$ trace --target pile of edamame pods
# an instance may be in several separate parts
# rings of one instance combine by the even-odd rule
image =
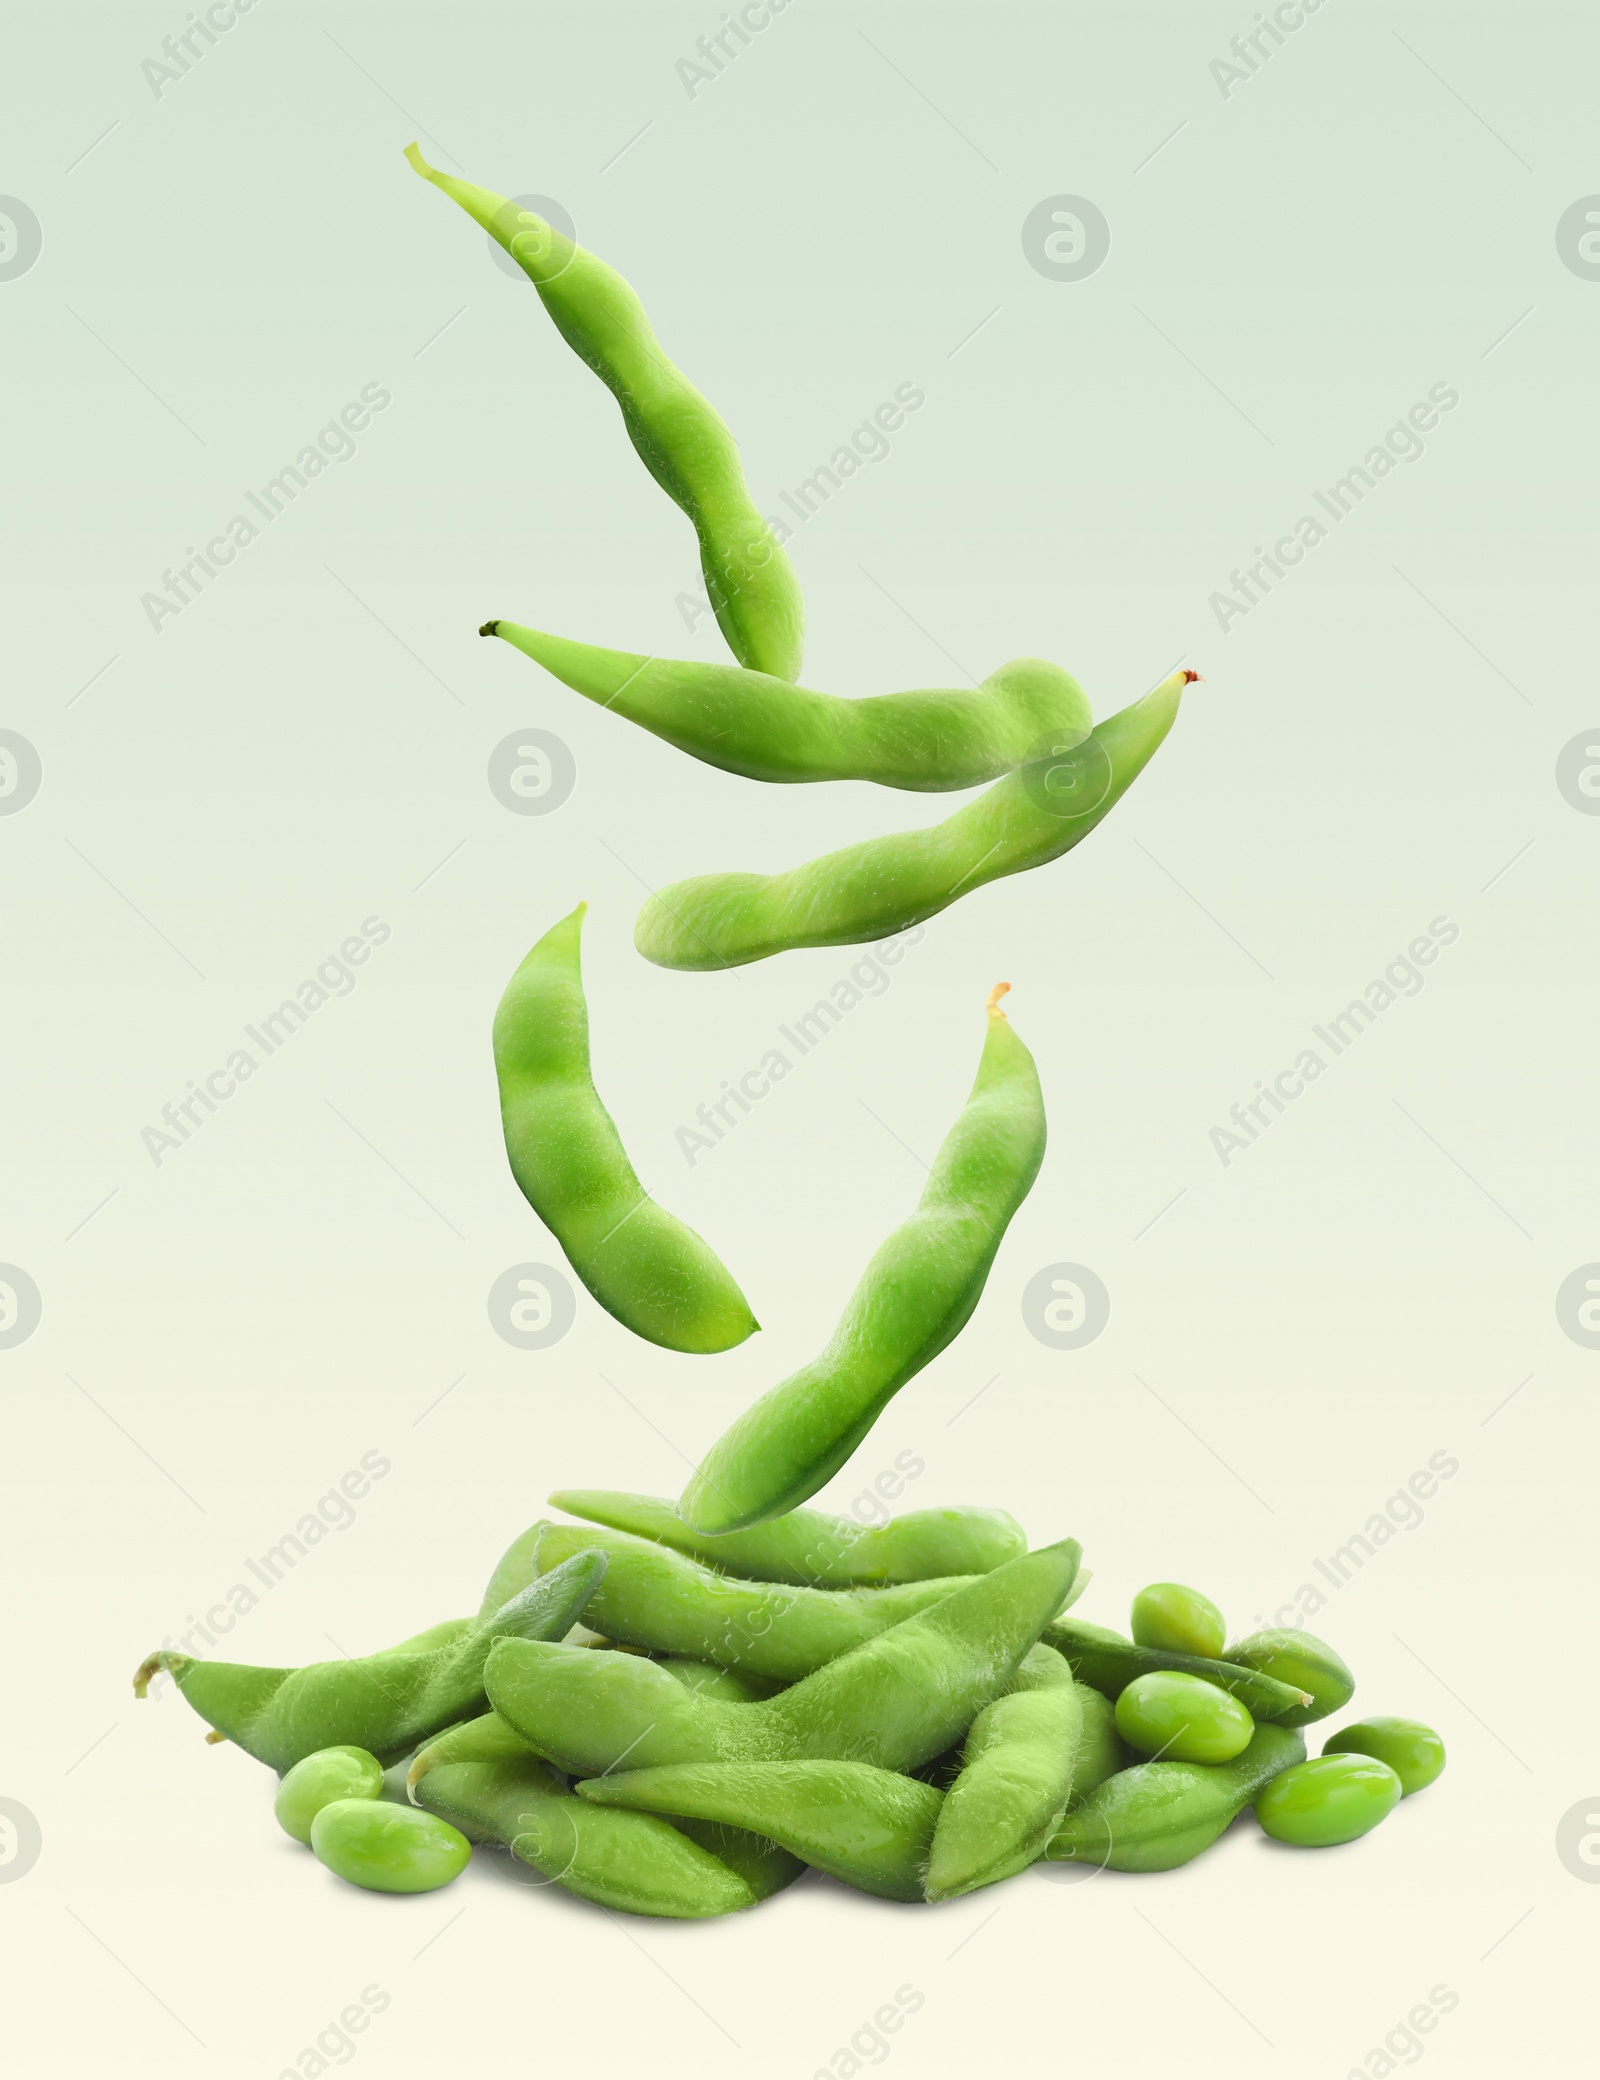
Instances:
[[[990,993],[975,1080],[939,1151],[920,1201],[871,1258],[825,1349],[732,1421],[676,1500],[599,1490],[559,1490],[549,1502],[580,1522],[536,1522],[495,1567],[479,1608],[367,1657],[277,1670],[154,1653],[134,1686],[168,1675],[213,1731],[278,1772],[277,1820],[339,1876],[376,1891],[427,1892],[458,1876],[475,1844],[501,1847],[578,1898],[645,1915],[708,1917],[752,1906],[813,1868],[887,1900],[943,1902],[1016,1875],[1042,1859],[1148,1873],[1187,1864],[1248,1808],[1275,1840],[1315,1847],[1355,1840],[1442,1770],[1443,1744],[1427,1726],[1387,1717],[1346,1725],[1309,1761],[1302,1730],[1348,1704],[1354,1681],[1336,1652],[1302,1631],[1263,1630],[1228,1646],[1222,1613],[1193,1588],[1158,1582],[1135,1598],[1127,1635],[1069,1614],[1089,1579],[1072,1538],[1031,1549],[1015,1519],[995,1508],[930,1508],[868,1527],[809,1507],[898,1393],[961,1333],[1046,1152],[1045,1107],[1036,1063],[1001,1007],[1004,983]],[[732,433],[665,355],[628,283],[540,217],[425,165],[414,145],[406,155],[519,262],[563,338],[613,392],[638,455],[695,527],[709,596],[736,666],[678,662],[589,646],[499,619],[484,625],[570,688],[700,760],[762,783],[863,779],[903,789],[986,791],[932,830],[870,839],[780,875],[714,873],[652,895],[635,927],[639,951],[667,968],[717,969],[795,948],[862,942],[919,923],[982,884],[1059,859],[1109,813],[1166,737],[1193,672],[1184,669],[1098,727],[1076,680],[1043,659],[1013,659],[972,690],[929,689],[849,701],[799,688],[803,603],[777,532],[751,501]],[[514,1179],[599,1307],[656,1346],[708,1356],[739,1345],[759,1327],[741,1288],[711,1246],[645,1192],[592,1081],[579,906],[540,936],[507,985],[492,1028],[505,1143]]]

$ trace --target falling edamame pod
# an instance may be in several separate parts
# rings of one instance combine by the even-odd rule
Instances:
[[[934,1901],[955,1897],[1014,1875],[1037,1860],[1063,1818],[1071,1791],[1074,1762],[1083,1729],[1083,1692],[1058,1654],[1037,1646],[1026,1655],[1006,1691],[976,1714],[962,1751],[962,1768],[947,1792],[934,1831],[925,1879],[926,1898]]]
[[[491,1657],[486,1682],[491,1704],[539,1754],[576,1777],[683,1762],[847,1759],[907,1773],[952,1747],[984,1705],[1003,1690],[1042,1629],[1070,1594],[1081,1553],[1076,1541],[1067,1540],[1022,1556],[891,1628],[764,1702],[730,1703],[693,1693],[643,1656],[520,1641],[503,1641]]]
[[[935,827],[865,840],[776,875],[718,872],[673,884],[648,898],[635,923],[635,944],[645,957],[666,968],[704,971],[745,964],[793,948],[854,944],[889,936],[938,913],[966,893],[998,878],[1046,865],[1077,845],[1105,818],[1137,778],[1173,727],[1184,688],[1198,674],[1179,670],[1134,704],[1101,722],[1083,742],[1065,735]]]
[[[1067,1658],[1076,1679],[1115,1701],[1129,1684],[1153,1671],[1195,1675],[1234,1695],[1256,1720],[1288,1725],[1305,1722],[1295,1717],[1313,1702],[1308,1691],[1242,1663],[1224,1661],[1138,1646],[1105,1629],[1063,1616],[1045,1627],[1042,1641]]]
[[[985,1043],[972,1092],[938,1153],[917,1211],[878,1248],[823,1354],[750,1406],[709,1450],[679,1501],[679,1515],[697,1531],[714,1534],[737,1530],[782,1514],[823,1487],[858,1447],[891,1397],[950,1343],[972,1314],[1007,1226],[1037,1176],[1047,1138],[1042,1097],[1034,1060],[997,1005],[1004,983],[989,998]]]
[[[602,1307],[636,1335],[666,1348],[701,1354],[724,1351],[745,1340],[758,1326],[743,1295],[720,1260],[700,1236],[658,1205],[642,1187],[591,1078],[587,1008],[581,980],[580,937],[587,904],[581,904],[534,945],[509,982],[494,1018],[493,1043],[506,1148],[513,1174],[526,1199],[557,1238],[573,1269]]]
[[[1304,1760],[1304,1739],[1296,1729],[1259,1724],[1247,1748],[1235,1760],[1215,1765],[1160,1760],[1141,1764],[1110,1777],[1089,1798],[1069,1812],[1044,1852],[1052,1860],[1080,1862],[1126,1872],[1166,1871],[1188,1862],[1207,1848],[1280,1772]]]
[[[834,1590],[746,1582],[711,1569],[663,1545],[600,1528],[560,1525],[543,1530],[534,1561],[543,1573],[586,1551],[606,1555],[606,1573],[588,1607],[585,1622],[608,1639],[654,1652],[687,1657],[786,1683],[793,1682],[965,1586],[969,1578],[944,1578],[892,1587]]]
[[[809,1864],[860,1890],[897,1901],[923,1900],[921,1876],[944,1798],[937,1789],[909,1777],[855,1761],[811,1760],[687,1764],[626,1771],[578,1783],[578,1795],[597,1807],[712,1820],[734,1825],[768,1838]]]
[[[789,680],[799,671],[805,614],[797,576],[773,533],[749,497],[737,444],[721,417],[666,356],[634,291],[620,275],[540,217],[485,189],[430,168],[414,143],[405,153],[414,170],[454,199],[525,271],[564,340],[615,395],[631,441],[656,482],[693,522],[709,597],[728,646],[742,665]]]
[[[1070,745],[1089,737],[1093,719],[1087,695],[1061,667],[1037,658],[1017,658],[997,668],[975,690],[925,689],[851,699],[814,692],[768,674],[717,664],[656,658],[583,644],[501,619],[485,623],[479,635],[495,635],[533,659],[568,687],[709,765],[755,780],[779,783],[861,780],[901,789],[936,792],[978,787],[1022,765],[1049,733]]]
[[[965,1507],[908,1512],[880,1523],[869,1524],[801,1507],[742,1531],[719,1535],[700,1534],[683,1522],[673,1501],[610,1490],[564,1489],[550,1494],[550,1505],[617,1530],[657,1541],[704,1563],[751,1580],[781,1582],[824,1588],[844,1588],[986,1573],[1027,1550],[1022,1527],[1005,1511]],[[508,1596],[532,1577],[526,1574],[505,1592]]]
[[[407,1783],[414,1803],[456,1827],[473,1842],[504,1845],[520,1860],[579,1897],[612,1909],[674,1918],[699,1918],[738,1910],[774,1893],[800,1874],[802,1863],[776,1846],[732,1829],[682,1828],[641,1813],[604,1812],[579,1800],[502,1719],[492,1713],[451,1729],[421,1751],[412,1764]]]
[[[606,1569],[602,1553],[580,1554],[540,1580],[455,1643],[411,1653],[394,1648],[378,1654],[287,1669],[257,1667],[197,1659],[171,1650],[151,1654],[135,1674],[135,1695],[142,1698],[157,1671],[170,1673],[183,1696],[215,1732],[281,1773],[317,1751],[341,1745],[365,1749],[380,1762],[394,1761],[437,1730],[485,1708],[484,1669],[494,1644],[503,1639],[558,1641],[578,1618]]]

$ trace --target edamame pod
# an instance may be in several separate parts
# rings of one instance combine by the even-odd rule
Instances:
[[[1173,1761],[1151,1761],[1117,1773],[1067,1816],[1044,1852],[1050,1860],[1082,1862],[1125,1872],[1163,1871],[1180,1866],[1204,1851],[1279,1772],[1304,1759],[1304,1741],[1298,1730],[1260,1724],[1244,1752],[1230,1762],[1212,1765]]]
[[[582,1552],[604,1553],[608,1564],[587,1610],[588,1623],[611,1640],[657,1652],[696,1659],[790,1684],[966,1585],[967,1578],[943,1579],[884,1588],[826,1590],[748,1583],[722,1574],[664,1546],[616,1532],[582,1526],[550,1526],[539,1541],[535,1564],[544,1572]]]
[[[1037,1646],[1026,1655],[1006,1692],[979,1711],[966,1738],[960,1771],[939,1809],[925,1879],[926,1898],[936,1901],[954,1897],[1007,1878],[1036,1861],[1063,1818],[1071,1790],[1074,1760],[1082,1732],[1082,1692],[1058,1654]]]
[[[1356,1680],[1340,1656],[1324,1642],[1301,1629],[1270,1628],[1251,1635],[1227,1650],[1227,1659],[1302,1690],[1306,1701],[1295,1711],[1268,1715],[1281,1725],[1303,1726],[1321,1719],[1342,1708],[1352,1697]]]
[[[694,1694],[734,1703],[759,1701],[774,1695],[785,1685],[772,1679],[694,1659],[678,1656],[657,1658],[656,1665]]]
[[[858,1889],[892,1900],[923,1900],[921,1876],[944,1798],[938,1791],[907,1776],[857,1762],[812,1759],[808,1761],[703,1763],[638,1769],[582,1782],[576,1787],[581,1798],[593,1804],[728,1823],[768,1837],[809,1864]]]
[[[582,1553],[541,1579],[456,1643],[416,1652],[393,1649],[368,1657],[312,1664],[298,1669],[264,1668],[202,1660],[167,1650],[149,1656],[135,1675],[135,1695],[142,1698],[157,1670],[169,1673],[188,1702],[217,1733],[282,1774],[316,1751],[342,1745],[365,1749],[381,1762],[396,1759],[438,1729],[483,1710],[485,1665],[495,1644],[511,1637],[530,1642],[559,1639],[579,1616],[606,1570],[603,1554]]]
[[[556,1236],[573,1269],[603,1309],[636,1334],[667,1349],[699,1353],[719,1352],[739,1344],[758,1327],[743,1295],[720,1260],[701,1237],[658,1205],[644,1190],[594,1086],[590,1068],[588,1017],[581,979],[580,936],[587,905],[581,904],[534,945],[509,982],[494,1020],[493,1041],[506,1148],[513,1174],[526,1199]]]
[[[909,1512],[877,1524],[866,1524],[822,1511],[798,1508],[738,1532],[710,1536],[693,1531],[678,1514],[676,1504],[665,1499],[619,1492],[569,1489],[551,1493],[550,1505],[620,1531],[655,1540],[704,1563],[750,1579],[824,1588],[870,1586],[987,1572],[1026,1551],[1026,1539],[1015,1519],[1002,1510],[950,1508]]]
[[[935,827],[865,840],[776,875],[724,871],[682,881],[653,894],[638,913],[634,944],[656,965],[682,970],[713,970],[744,964],[793,948],[855,944],[891,935],[938,913],[966,893],[998,878],[1046,865],[1077,845],[1108,815],[1143,770],[1174,724],[1185,685],[1198,675],[1179,670],[1143,698],[1099,724],[1081,744],[1045,750]]]
[[[830,1343],[817,1359],[758,1399],[712,1446],[679,1500],[679,1515],[697,1531],[713,1534],[737,1530],[782,1514],[817,1491],[846,1463],[894,1394],[953,1340],[973,1312],[1008,1224],[1037,1176],[1047,1138],[1043,1102],[1034,1060],[997,1005],[1005,983],[990,995],[984,1049],[968,1103],[942,1144],[916,1212],[879,1247],[847,1305]]]
[[[656,482],[693,522],[709,597],[728,646],[742,665],[789,681],[797,675],[802,652],[804,613],[800,587],[792,565],[748,493],[737,443],[719,415],[666,356],[634,291],[620,275],[540,217],[479,186],[434,170],[412,143],[405,153],[414,170],[455,200],[525,271],[564,340],[616,396],[630,440]]]
[[[576,1777],[600,1776],[625,1764],[636,1769],[683,1762],[838,1759],[907,1773],[953,1745],[984,1705],[1001,1692],[1069,1591],[1081,1554],[1070,1539],[1005,1564],[762,1703],[730,1704],[691,1694],[656,1665],[637,1656],[507,1640],[492,1654],[486,1680],[491,1703],[539,1754]]]
[[[1298,1723],[1289,1716],[1306,1708],[1311,1703],[1310,1693],[1246,1665],[1136,1646],[1104,1628],[1062,1617],[1045,1628],[1043,1640],[1067,1658],[1077,1679],[1115,1701],[1131,1681],[1157,1670],[1196,1675],[1239,1698],[1256,1720],[1282,1724]]]
[[[1116,1730],[1114,1704],[1100,1692],[1078,1682],[1081,1717],[1081,1730],[1074,1755],[1068,1811],[1083,1803],[1104,1781],[1130,1765],[1134,1758]]]
[[[311,1822],[310,1845],[317,1859],[337,1875],[363,1889],[411,1895],[438,1889],[460,1875],[470,1858],[470,1843],[458,1829],[432,1814],[378,1800],[342,1799],[322,1807]]]
[[[979,786],[1021,766],[1048,733],[1074,743],[1088,737],[1093,720],[1087,696],[1070,674],[1046,660],[1020,657],[997,668],[974,690],[927,689],[849,699],[810,691],[768,674],[723,665],[650,657],[583,644],[501,619],[484,624],[479,635],[498,637],[537,662],[569,688],[711,766],[765,783],[859,780],[914,791],[950,791]]]

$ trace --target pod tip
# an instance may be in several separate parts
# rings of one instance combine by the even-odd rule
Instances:
[[[988,1012],[1002,1019],[1006,1018],[1007,1014],[999,1008],[999,1000],[1012,989],[1009,982],[1000,982],[993,987],[988,997],[986,1007]]]
[[[478,632],[481,637],[488,637],[497,635],[499,630],[499,620],[491,619],[480,626]]]
[[[1199,672],[1191,668],[1185,668],[1183,674],[1186,683],[1202,682],[1202,676]]]

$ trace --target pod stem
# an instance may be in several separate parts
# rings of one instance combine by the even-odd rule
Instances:
[[[147,1697],[149,1684],[155,1675],[162,1672],[176,1674],[181,1666],[187,1664],[188,1657],[171,1650],[158,1650],[147,1657],[136,1672],[133,1682],[134,1694],[137,1699],[143,1699]]]
[[[1007,1013],[999,1007],[999,1000],[1012,989],[1009,982],[1000,982],[995,985],[988,996],[986,1008],[990,1014],[1001,1019],[1007,1019]]]

